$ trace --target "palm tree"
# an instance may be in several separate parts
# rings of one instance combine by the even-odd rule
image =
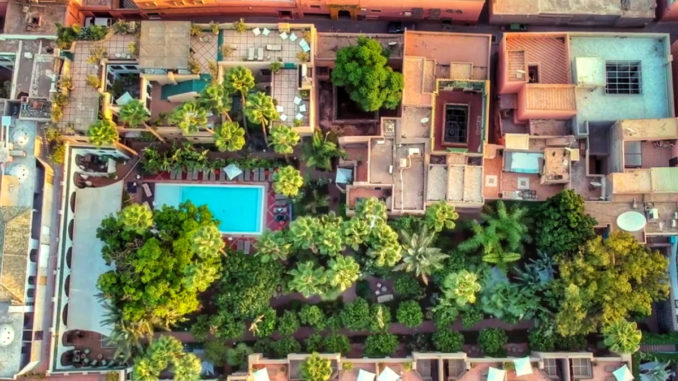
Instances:
[[[95,295],[103,304],[106,311],[105,317],[101,324],[105,326],[112,326],[113,328],[107,339],[108,343],[115,348],[114,358],[123,362],[127,362],[131,359],[139,355],[143,352],[142,342],[153,335],[153,327],[151,323],[144,319],[134,322],[130,322],[123,319],[120,312],[116,307],[112,306],[102,293]]]
[[[351,287],[353,283],[357,281],[360,276],[360,267],[353,257],[339,255],[332,259],[328,263],[329,270],[327,275],[329,284],[334,287],[337,287],[342,292]]]
[[[637,324],[634,322],[630,322],[622,319],[613,322],[603,328],[602,332],[604,336],[604,344],[612,351],[621,354],[636,352],[639,348],[642,337],[641,331],[637,328]]]
[[[198,101],[199,105],[216,113],[225,116],[230,121],[231,119],[228,113],[231,109],[232,105],[232,99],[231,97],[232,93],[226,91],[225,87],[220,84],[210,84],[199,94]]]
[[[273,187],[276,193],[289,197],[295,197],[299,193],[299,189],[303,186],[303,178],[301,175],[300,171],[293,167],[288,165],[279,169],[274,175]]]
[[[131,204],[120,211],[120,221],[123,226],[123,230],[130,231],[140,235],[144,234],[153,225],[153,214],[149,207],[144,204]]]
[[[137,99],[135,99],[128,102],[122,106],[119,113],[119,117],[120,121],[126,124],[131,128],[135,128],[141,125],[146,123],[150,118],[150,114],[142,102]]]
[[[402,231],[403,251],[402,258],[403,262],[394,268],[397,270],[402,270],[408,272],[412,272],[424,282],[424,284],[428,284],[428,276],[434,271],[442,268],[443,262],[449,255],[442,253],[440,248],[431,247],[435,238],[435,233],[429,233],[428,229],[424,224],[417,233],[410,233],[406,231]]]
[[[319,129],[314,131],[312,139],[304,145],[304,160],[307,166],[311,168],[315,167],[321,170],[328,171],[332,169],[332,161],[336,158],[345,157],[345,151],[338,147],[337,143],[336,143],[330,139],[330,133],[323,134]]]
[[[87,134],[91,143],[98,147],[101,147],[107,145],[113,145],[119,142],[119,137],[117,129],[115,125],[110,120],[104,119],[98,120],[89,127]]]
[[[290,154],[294,152],[294,148],[298,143],[300,139],[299,134],[291,127],[287,125],[278,125],[271,128],[271,143],[276,153],[286,155]]]
[[[207,127],[207,114],[205,109],[201,107],[195,102],[188,102],[174,109],[169,119],[170,123],[174,124],[182,130],[184,134],[195,134],[200,130]]]
[[[255,81],[251,70],[242,66],[238,66],[229,69],[224,75],[224,87],[227,92],[232,94],[239,93],[243,104],[244,104],[247,93],[255,86]]]
[[[292,245],[285,235],[284,231],[267,231],[259,237],[255,245],[257,250],[255,255],[259,257],[263,263],[273,260],[285,260],[291,252]]]
[[[508,209],[502,201],[498,201],[496,205],[496,211],[488,207],[488,211],[482,214],[483,223],[473,222],[471,228],[474,233],[473,237],[461,243],[458,247],[461,252],[470,252],[482,249],[485,256],[489,256],[490,260],[495,261],[497,258],[504,257],[512,258],[516,256],[509,253],[518,253],[522,252],[522,241],[529,242],[530,238],[528,234],[528,229],[524,221],[527,214],[527,209],[515,206]]]
[[[310,261],[298,263],[296,268],[291,270],[289,274],[292,278],[288,285],[291,290],[301,293],[305,297],[309,297],[313,295],[318,295],[322,293],[327,280],[325,272],[322,267],[315,267],[314,263]]]
[[[317,233],[319,222],[317,218],[311,217],[298,217],[290,223],[289,230],[290,238],[294,247],[298,249],[312,249],[315,253],[316,249],[313,245],[314,237]]]
[[[220,152],[229,151],[229,152],[241,150],[245,144],[245,130],[240,126],[238,122],[227,121],[222,123],[220,127],[215,130],[214,137],[215,145]]]
[[[266,144],[268,144],[267,132],[267,128],[271,121],[278,119],[279,115],[276,109],[272,98],[268,95],[262,92],[257,92],[248,96],[246,102],[245,114],[250,121],[261,125]]]

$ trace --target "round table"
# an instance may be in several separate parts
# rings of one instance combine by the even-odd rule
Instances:
[[[631,232],[635,232],[640,230],[644,228],[646,224],[646,217],[642,213],[635,211],[628,211],[619,215],[616,220],[617,226],[621,229],[625,231]]]

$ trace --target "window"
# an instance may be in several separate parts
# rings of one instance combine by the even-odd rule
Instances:
[[[370,11],[374,13],[381,13],[381,10],[379,9],[371,9]]]
[[[319,9],[321,8],[320,5],[310,5],[310,7],[315,9]]]
[[[538,65],[528,65],[528,79],[529,77],[528,83],[539,83],[539,69]]]
[[[606,94],[641,94],[641,63],[638,61],[608,61],[606,64]]]

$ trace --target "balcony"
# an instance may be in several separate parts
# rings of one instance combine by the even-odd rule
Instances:
[[[572,117],[576,114],[576,108],[574,86],[573,84],[541,84],[533,83],[524,85],[518,95],[518,119],[524,120],[533,119],[568,119]]]

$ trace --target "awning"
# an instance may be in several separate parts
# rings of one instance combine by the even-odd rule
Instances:
[[[613,370],[613,374],[617,380],[618,381],[630,381],[634,380],[634,378],[631,372],[626,364],[614,371]]]
[[[374,381],[376,374],[370,372],[362,369],[359,369],[357,380],[358,381]]]
[[[387,366],[384,367],[384,368],[377,378],[377,381],[396,381],[400,379],[400,377],[394,370]]]
[[[224,168],[224,170],[229,180],[231,180],[243,173],[243,171],[235,164],[232,163],[230,164]]]
[[[265,367],[254,372],[253,375],[254,381],[270,381],[269,375],[267,370]]]
[[[489,367],[487,379],[487,381],[506,381],[506,371],[502,369],[498,369],[493,367]]]
[[[515,370],[516,376],[521,376],[528,375],[533,373],[531,362],[529,357],[524,357],[520,358],[517,358],[513,359]]]

